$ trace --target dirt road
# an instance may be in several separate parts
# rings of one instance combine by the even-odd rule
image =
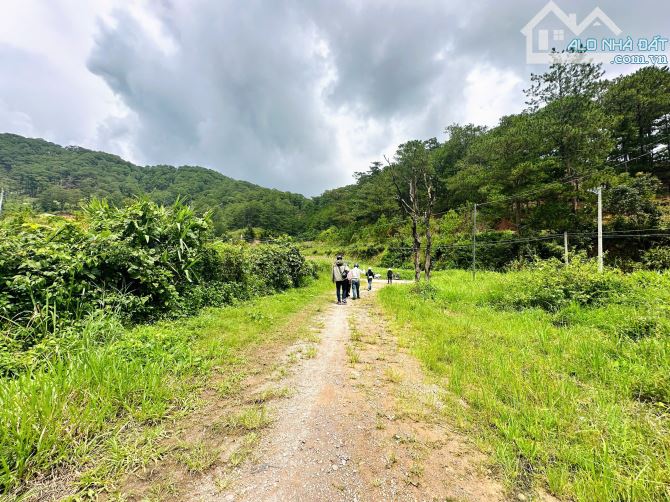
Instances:
[[[374,302],[375,289],[371,294],[365,291],[363,299],[349,302],[346,306],[330,305],[312,322],[321,334],[315,357],[301,360],[282,383],[293,390],[291,397],[272,403],[272,424],[264,429],[250,459],[232,471],[223,464],[192,483],[189,493],[182,492],[180,498],[193,500],[260,501],[467,500],[503,500],[503,489],[487,469],[485,459],[470,443],[439,421],[439,410],[442,405],[437,388],[427,385],[416,362],[396,344]]]

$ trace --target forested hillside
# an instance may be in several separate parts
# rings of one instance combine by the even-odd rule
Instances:
[[[446,128],[446,141],[415,139],[399,146],[394,158],[372,164],[367,172],[357,174],[357,184],[328,192],[316,198],[309,225],[317,239],[339,245],[346,243],[351,251],[372,255],[386,249],[383,263],[396,266],[408,261],[413,245],[407,214],[399,200],[409,201],[409,189],[413,182],[421,215],[419,225],[425,226],[425,210],[430,209],[437,266],[469,266],[474,207],[476,203],[478,241],[483,245],[479,261],[484,268],[498,268],[523,255],[561,256],[563,232],[570,232],[570,246],[592,252],[596,219],[596,198],[591,190],[603,185],[606,250],[611,260],[639,260],[644,252],[665,238],[656,234],[667,226],[665,205],[670,181],[670,73],[667,68],[650,67],[607,81],[599,64],[568,65],[557,62],[544,74],[531,76],[531,87],[525,91],[527,108],[518,114],[502,117],[497,127],[488,128],[472,124],[452,124]]]
[[[302,211],[310,202],[305,196],[265,188],[246,182],[232,179],[210,169],[194,166],[175,167],[166,165],[143,167],[132,164],[115,155],[72,146],[64,147],[39,139],[31,139],[12,134],[0,134],[0,183],[12,193],[32,200],[37,210],[51,212],[70,211],[77,209],[81,200],[93,197],[103,197],[113,204],[119,204],[129,198],[144,195],[159,203],[171,204],[179,197],[199,211],[211,210],[216,233],[250,226],[263,228],[272,232],[295,234],[304,228]]]

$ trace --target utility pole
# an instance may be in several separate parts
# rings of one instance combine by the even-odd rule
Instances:
[[[472,254],[472,275],[474,281],[476,272],[476,231],[477,209],[477,205],[475,202],[473,210],[473,222],[472,241],[473,245]]]
[[[599,272],[603,273],[603,242],[602,219],[602,186],[597,188],[598,205],[597,216],[598,220],[597,224],[598,240],[597,246],[598,250],[598,268]]]
[[[602,220],[602,186],[597,187],[597,188],[589,190],[597,195],[597,249],[598,271],[603,273],[603,243]]]
[[[564,230],[564,259],[566,267],[569,263],[568,250],[568,232]]]

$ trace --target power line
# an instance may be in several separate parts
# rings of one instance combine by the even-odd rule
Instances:
[[[494,242],[478,241],[476,247],[487,247],[520,244],[553,240],[564,237],[565,233],[557,233],[544,236],[533,237],[517,239],[507,239]],[[665,231],[662,229],[648,229],[645,231],[653,230],[657,231],[653,233],[636,234],[626,233],[621,233],[617,231],[607,232],[603,232],[603,238],[613,239],[618,238],[657,237],[670,237],[670,230]],[[441,250],[455,248],[470,248],[472,245],[472,241],[468,242],[447,244],[439,244],[432,247],[436,250]],[[573,237],[593,237],[597,236],[597,232],[568,232],[567,235]],[[389,246],[388,249],[394,251],[412,251],[414,247],[408,246]]]

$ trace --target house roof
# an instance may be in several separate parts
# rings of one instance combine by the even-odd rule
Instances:
[[[615,35],[619,35],[622,31],[599,7],[595,8],[592,12],[583,19],[581,23],[577,24],[575,14],[567,15],[557,4],[550,0],[527,24],[521,31],[524,35],[529,36],[535,26],[549,14],[553,12],[562,22],[567,27],[577,36],[578,36],[597,19],[607,26]]]

